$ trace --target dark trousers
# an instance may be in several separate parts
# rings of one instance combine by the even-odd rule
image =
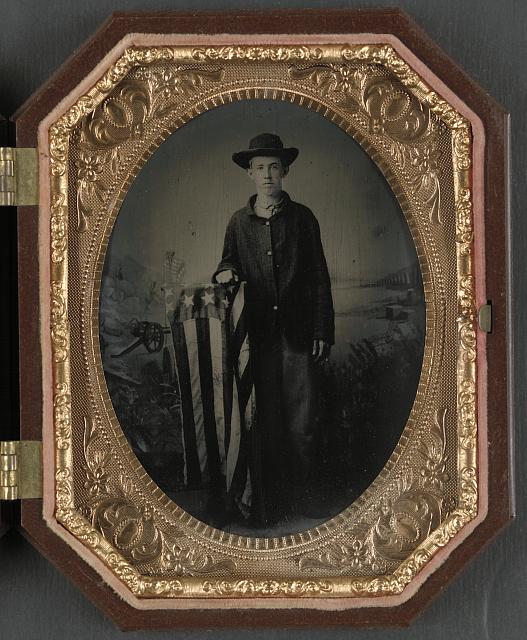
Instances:
[[[263,342],[251,344],[256,401],[256,423],[252,434],[251,475],[253,483],[253,517],[260,525],[271,524],[294,509],[294,503],[305,498],[311,484],[314,470],[315,420],[316,401],[315,368],[310,349],[296,347],[280,332]]]

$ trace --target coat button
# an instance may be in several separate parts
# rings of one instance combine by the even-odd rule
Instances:
[[[275,311],[278,310],[278,306],[276,305],[274,305],[273,307],[273,311],[274,309]]]
[[[266,226],[269,226],[270,224],[269,220],[268,222],[267,220],[265,223]]]
[[[272,255],[272,251],[270,250],[268,250],[267,253],[268,256],[271,256]]]

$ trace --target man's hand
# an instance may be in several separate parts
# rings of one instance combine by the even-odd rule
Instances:
[[[228,285],[232,284],[238,281],[238,276],[232,270],[228,269],[218,273],[215,278],[217,283],[221,284]]]
[[[323,340],[319,340],[315,339],[313,342],[313,346],[312,355],[316,364],[320,363],[324,361],[329,357],[330,349],[331,348],[329,344]]]

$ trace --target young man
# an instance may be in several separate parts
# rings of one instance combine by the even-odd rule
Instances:
[[[277,135],[265,133],[252,138],[248,149],[232,154],[233,161],[246,171],[257,189],[245,207],[235,212],[227,226],[222,258],[213,277],[216,282],[227,285],[239,280],[246,281],[246,310],[256,396],[256,426],[252,434],[251,475],[253,486],[253,521],[260,525],[269,525],[293,510],[302,513],[310,506],[310,490],[314,475],[315,415],[317,401],[315,385],[315,365],[327,359],[334,337],[334,315],[330,280],[320,237],[319,225],[314,215],[307,207],[293,201],[282,188],[282,181],[298,154],[298,148],[285,148]]]

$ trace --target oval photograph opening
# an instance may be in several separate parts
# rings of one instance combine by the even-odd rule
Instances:
[[[154,482],[179,506],[199,520],[224,531],[251,537],[274,537],[304,531],[329,520],[350,505],[370,486],[392,455],[411,412],[421,372],[425,333],[425,305],[421,272],[415,246],[400,206],[380,170],[353,138],[319,114],[289,103],[269,100],[247,100],[216,108],[195,118],[171,135],[152,156],[129,189],[112,231],[105,259],[100,296],[100,343],[106,382],[116,415],[135,455]]]

